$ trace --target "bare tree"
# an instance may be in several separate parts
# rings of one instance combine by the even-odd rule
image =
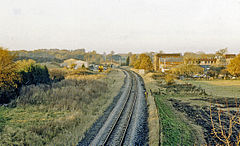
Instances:
[[[234,142],[230,140],[232,136],[235,140],[236,138],[235,145],[239,146],[240,142],[240,133],[239,131],[237,135],[233,135],[233,128],[237,126],[235,125],[240,125],[239,107],[237,100],[236,98],[235,101],[235,102],[237,110],[235,114],[231,114],[230,110],[228,106],[228,102],[226,99],[226,104],[227,110],[226,114],[228,117],[229,121],[227,124],[229,125],[227,126],[223,124],[227,122],[225,121],[223,121],[222,116],[224,112],[224,111],[219,108],[218,106],[217,115],[218,122],[214,122],[213,117],[212,105],[210,105],[210,115],[212,127],[212,133],[214,136],[216,138],[226,145],[229,146],[234,144]]]

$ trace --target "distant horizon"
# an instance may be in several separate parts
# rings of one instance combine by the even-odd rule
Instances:
[[[163,51],[163,53],[179,53],[183,54],[187,52],[197,53],[202,52],[206,53],[207,54],[213,54],[217,52],[217,51],[221,49],[225,49],[226,48],[222,48],[218,49],[214,50],[216,51],[210,51],[206,52],[201,50],[197,51],[170,51],[162,49],[159,49],[159,51],[146,51],[134,52],[130,50],[128,51],[130,52],[115,52],[113,49],[112,51],[114,51],[114,54],[127,54],[131,52],[131,53],[135,54],[148,53],[152,52],[159,53],[161,51]],[[8,48],[1,46],[0,47],[2,47],[11,51],[19,51],[23,50],[28,51],[40,50],[44,49],[49,50],[54,49],[63,50],[67,50],[72,51],[80,49],[85,49],[86,52],[90,52],[95,51],[100,54],[103,54],[104,52],[108,54],[112,52],[110,51],[108,52],[102,51],[100,52],[94,49],[82,48],[71,49],[61,48],[47,48],[25,49],[14,49]],[[228,50],[229,51],[225,53],[228,54],[240,54],[240,49],[238,52],[234,52],[230,50],[232,49],[227,48]],[[212,50],[211,48],[210,50]]]

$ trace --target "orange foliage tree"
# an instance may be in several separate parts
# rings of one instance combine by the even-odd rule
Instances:
[[[1,90],[5,90],[10,88],[13,87],[17,87],[16,81],[20,80],[19,76],[16,71],[17,70],[17,66],[15,62],[14,63],[14,59],[16,55],[11,54],[8,50],[4,49],[1,46],[0,49],[0,86]]]
[[[151,59],[148,55],[144,54],[141,54],[135,62],[134,64],[134,68],[138,69],[153,70],[153,65]]]
[[[227,71],[232,75],[236,76],[240,76],[240,55],[238,55],[238,56],[231,60],[229,65],[227,67]]]

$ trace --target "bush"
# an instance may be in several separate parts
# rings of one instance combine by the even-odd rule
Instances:
[[[175,78],[173,75],[169,74],[168,74],[165,76],[165,80],[167,84],[168,85],[170,85],[176,82],[174,80]]]
[[[66,69],[62,68],[51,68],[53,69],[49,69],[49,72],[51,80],[56,81],[60,81],[64,79],[65,79],[65,77],[68,73],[68,71]]]
[[[45,66],[40,65],[36,64],[31,64],[25,68],[22,68],[19,72],[21,76],[22,80],[22,85],[27,85],[45,83],[49,83],[50,81],[50,77],[47,67]]]

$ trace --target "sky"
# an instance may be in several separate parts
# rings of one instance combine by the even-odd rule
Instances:
[[[0,0],[0,46],[14,50],[25,49],[29,50],[45,48],[73,49],[84,48],[88,50],[95,50],[100,53],[113,51],[117,53],[121,53],[132,52],[137,53],[154,51],[158,52],[161,50],[165,52],[192,52],[203,51],[209,53],[214,52],[223,48],[228,48],[230,53],[239,53],[240,43],[240,0]]]

